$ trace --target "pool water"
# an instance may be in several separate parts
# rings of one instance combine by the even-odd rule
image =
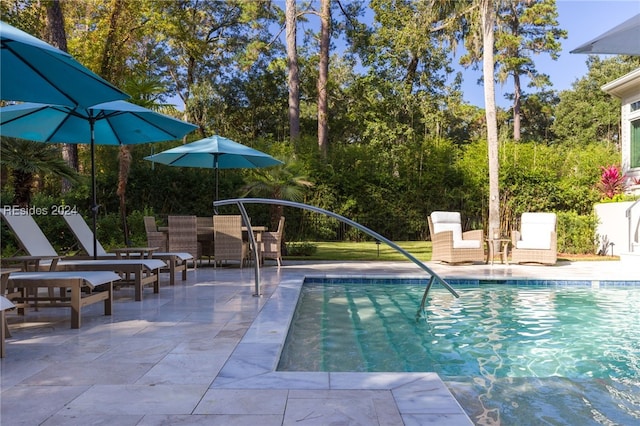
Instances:
[[[304,284],[277,370],[288,371],[438,372],[475,424],[534,425],[640,424],[640,287],[537,286],[481,285],[457,287],[461,296],[458,300],[447,292],[435,287],[431,289],[425,311],[416,316],[425,286],[412,284]]]

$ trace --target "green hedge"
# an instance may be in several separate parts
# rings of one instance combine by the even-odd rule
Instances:
[[[572,254],[592,254],[596,253],[598,244],[596,237],[596,232],[597,218],[595,214],[585,215],[580,215],[574,212],[558,212],[557,215],[558,252]]]

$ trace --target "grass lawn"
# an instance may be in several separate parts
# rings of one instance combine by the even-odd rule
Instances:
[[[317,248],[316,253],[310,256],[286,256],[285,259],[300,260],[333,260],[356,261],[389,261],[408,260],[404,256],[385,244],[377,244],[373,241],[361,242],[329,241],[331,242],[312,242]],[[432,245],[430,241],[403,241],[395,243],[421,261],[431,261]],[[618,256],[579,255],[565,254],[559,254],[558,261],[567,260],[573,261],[584,260],[619,260]]]

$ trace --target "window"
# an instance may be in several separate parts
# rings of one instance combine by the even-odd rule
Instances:
[[[630,111],[633,112],[634,112],[640,109],[640,101],[637,101],[630,104]]]
[[[640,120],[635,120],[631,122],[630,153],[630,168],[640,168]]]

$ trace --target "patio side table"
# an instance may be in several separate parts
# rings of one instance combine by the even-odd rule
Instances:
[[[485,241],[487,245],[487,256],[485,264],[489,264],[489,261],[493,266],[494,260],[496,247],[498,248],[498,252],[500,255],[502,265],[503,264],[508,264],[508,247],[511,242],[510,238],[486,238]]]

